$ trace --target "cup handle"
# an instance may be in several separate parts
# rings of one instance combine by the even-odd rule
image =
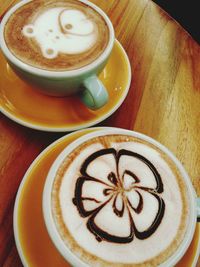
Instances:
[[[200,222],[200,197],[197,197],[197,221]]]
[[[96,110],[100,108],[105,105],[108,101],[108,95],[107,91],[102,83],[97,77],[98,76],[94,76],[87,78],[83,83],[83,89],[80,94],[80,98],[83,103],[89,108],[93,110]]]

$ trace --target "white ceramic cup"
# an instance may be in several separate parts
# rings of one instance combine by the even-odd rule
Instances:
[[[10,66],[20,78],[31,84],[35,85],[33,88],[45,94],[53,96],[59,96],[59,97],[77,94],[85,105],[89,108],[95,110],[100,108],[106,104],[109,100],[109,96],[107,90],[97,76],[104,68],[111,54],[115,39],[115,36],[113,26],[107,15],[98,7],[89,1],[85,0],[78,0],[88,5],[103,17],[109,30],[109,38],[108,45],[98,58],[89,64],[78,69],[65,71],[58,71],[46,70],[31,66],[18,59],[9,49],[4,38],[4,29],[8,20],[13,13],[22,6],[32,1],[30,0],[22,0],[11,8],[5,15],[2,20],[0,26],[0,47]]]
[[[188,191],[189,216],[189,220],[187,229],[183,240],[181,244],[173,255],[160,265],[160,267],[171,267],[175,265],[183,256],[188,248],[192,240],[194,233],[197,219],[200,215],[199,202],[189,177],[187,173],[182,165],[174,155],[164,146],[153,139],[147,136],[133,131],[116,128],[108,128],[103,130],[99,130],[85,135],[79,138],[66,147],[57,158],[51,167],[47,177],[43,193],[43,213],[45,222],[49,235],[57,249],[62,255],[72,266],[79,267],[88,267],[88,265],[80,260],[73,252],[68,249],[61,238],[56,228],[52,214],[51,209],[51,193],[54,180],[57,171],[63,160],[78,146],[88,140],[94,137],[107,135],[111,134],[123,134],[132,136],[140,138],[151,143],[160,149],[169,156],[169,157],[176,165],[182,175],[187,187]]]

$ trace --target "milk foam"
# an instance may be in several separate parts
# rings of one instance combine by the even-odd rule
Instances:
[[[65,173],[61,185],[59,195],[59,200],[64,223],[77,243],[87,251],[104,260],[116,263],[140,263],[155,257],[169,246],[175,237],[180,225],[182,210],[182,203],[180,190],[175,176],[170,167],[157,151],[150,147],[141,143],[130,141],[131,142],[112,143],[111,146],[118,152],[124,149],[142,156],[152,163],[160,175],[163,184],[163,188],[159,187],[152,170],[147,164],[135,157],[123,154],[119,157],[118,168],[116,162],[116,158],[111,152],[94,158],[88,165],[85,171],[87,174],[87,180],[80,172],[83,162],[91,155],[105,148],[100,142],[90,145],[80,152],[73,161]],[[91,222],[90,216],[94,216],[93,221],[97,227],[110,235],[119,237],[125,240],[129,235],[129,242],[120,243],[109,241],[104,239],[100,240],[99,236],[95,236],[89,229],[87,224]],[[144,232],[148,230],[155,221],[162,200],[165,205],[163,216],[160,223],[153,233],[146,238],[141,238],[137,232]],[[72,202],[76,194],[78,180],[82,184],[81,201],[83,208],[87,214],[84,216],[80,216],[80,211]],[[119,180],[117,186],[114,176],[108,179],[109,173],[114,173]],[[135,227],[132,234],[132,227],[130,221],[131,217]],[[115,211],[112,209],[115,204]],[[99,212],[95,213],[99,207]],[[117,177],[117,168],[119,173]]]
[[[28,38],[35,38],[41,49],[42,53],[45,58],[51,59],[57,57],[58,53],[71,54],[79,54],[84,52],[88,50],[96,43],[97,39],[97,27],[94,22],[87,17],[84,13],[79,10],[62,7],[55,7],[47,10],[37,16],[32,23],[24,26],[22,31],[24,35]]]

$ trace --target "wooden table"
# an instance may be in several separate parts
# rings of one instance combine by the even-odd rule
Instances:
[[[141,132],[154,138],[169,148],[179,159],[183,164],[188,172],[199,196],[200,194],[200,48],[184,29],[156,5],[149,0],[94,0],[111,18],[116,32],[116,36],[127,52],[132,66],[132,82],[130,92],[124,103],[116,113],[100,125],[120,127]],[[12,227],[13,207],[17,190],[25,172],[30,164],[41,151],[54,140],[63,135],[35,131],[16,124],[0,113],[0,266],[9,267],[15,267],[22,266],[15,245]],[[8,0],[0,0],[0,15],[2,15],[10,4],[16,1]]]

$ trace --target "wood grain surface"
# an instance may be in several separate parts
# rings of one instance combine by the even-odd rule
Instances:
[[[132,70],[132,80],[131,89],[125,101],[118,111],[100,125],[120,127],[137,131],[149,135],[169,148],[179,159],[185,167],[190,176],[198,195],[200,195],[200,48],[184,29],[155,4],[149,0],[95,0],[92,1],[102,8],[109,16],[113,23],[117,38],[124,47],[130,59]],[[22,266],[15,246],[12,227],[13,207],[16,193],[21,180],[29,165],[40,152],[49,144],[64,134],[52,134],[28,129],[16,124],[0,113],[0,266],[9,267],[17,267]],[[15,0],[10,0],[0,0],[0,17]]]

